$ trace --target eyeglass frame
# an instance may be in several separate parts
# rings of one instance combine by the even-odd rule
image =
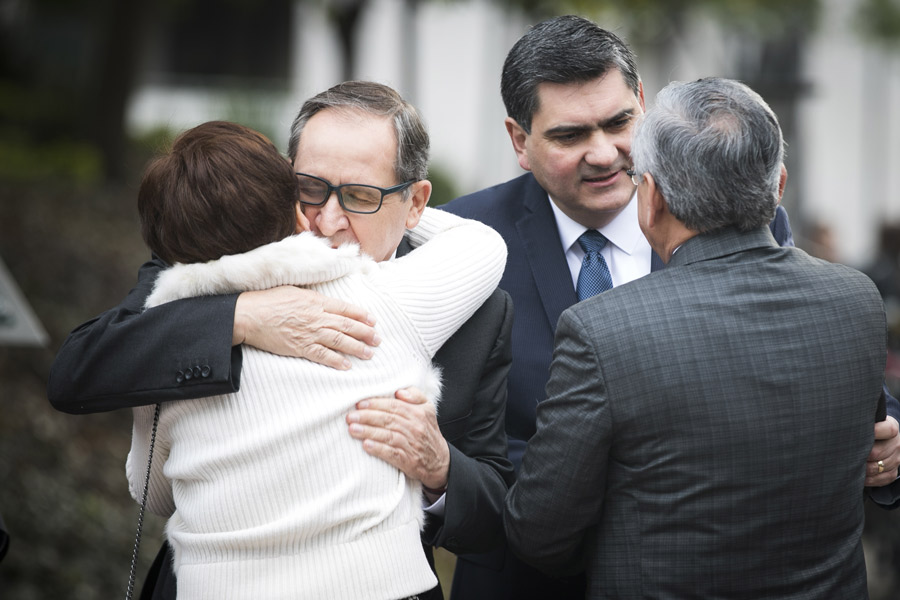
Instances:
[[[308,206],[321,206],[327,203],[333,192],[336,193],[340,205],[342,209],[348,212],[356,214],[374,214],[378,212],[383,205],[384,197],[388,195],[404,191],[418,181],[412,180],[386,188],[367,184],[350,183],[337,185],[334,185],[326,179],[306,173],[298,172],[294,175],[306,177],[322,182],[326,185],[326,194],[320,202],[314,203],[300,200],[301,203]],[[378,205],[373,211],[362,211],[349,208],[345,205],[342,194],[340,190],[345,187],[363,187],[377,190],[381,195]]]
[[[633,183],[636,187],[640,185],[644,178],[643,173],[638,176],[637,172],[633,169],[629,169],[624,172],[631,178]]]

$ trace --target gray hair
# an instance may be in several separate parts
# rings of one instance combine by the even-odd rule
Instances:
[[[574,15],[567,15],[548,19],[534,26],[517,41],[506,57],[501,76],[501,93],[508,116],[515,120],[526,132],[530,134],[532,119],[539,108],[538,87],[543,82],[564,84],[588,82],[603,76],[613,69],[620,71],[627,84],[637,96],[640,89],[640,78],[637,71],[635,55],[622,39],[588,20]]]
[[[672,82],[659,93],[653,106],[636,125],[631,150],[635,172],[651,173],[672,214],[688,228],[701,233],[729,226],[745,231],[767,224],[773,219],[779,198],[779,186],[784,150],[784,141],[776,115],[762,98],[745,84],[729,79],[707,78],[688,83]]]
[[[430,143],[428,132],[417,110],[393,89],[383,84],[365,81],[348,81],[336,85],[304,102],[291,126],[288,153],[291,160],[296,158],[302,132],[307,122],[318,112],[330,108],[344,110],[358,109],[377,116],[391,118],[398,145],[397,157],[394,162],[394,170],[398,183],[427,179]]]

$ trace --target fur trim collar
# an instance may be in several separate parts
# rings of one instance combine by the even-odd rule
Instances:
[[[157,278],[152,292],[145,302],[145,309],[182,298],[268,289],[282,285],[310,285],[334,280],[354,272],[365,272],[375,268],[374,260],[360,255],[358,244],[345,244],[333,250],[328,241],[309,232],[304,232],[241,254],[230,255],[205,263],[177,264],[161,272]]]

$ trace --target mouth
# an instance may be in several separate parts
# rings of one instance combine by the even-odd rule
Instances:
[[[599,174],[591,176],[586,176],[582,178],[583,182],[591,185],[600,186],[605,186],[610,185],[618,181],[620,175],[622,174],[623,170],[619,169],[606,174]]]

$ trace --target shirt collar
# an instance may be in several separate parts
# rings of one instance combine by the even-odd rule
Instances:
[[[640,228],[637,216],[637,203],[635,194],[624,209],[609,223],[598,230],[611,243],[623,252],[629,255],[638,250],[646,243],[643,233]],[[567,251],[576,243],[578,239],[588,228],[567,216],[548,196],[548,200],[554,213],[562,246]]]

